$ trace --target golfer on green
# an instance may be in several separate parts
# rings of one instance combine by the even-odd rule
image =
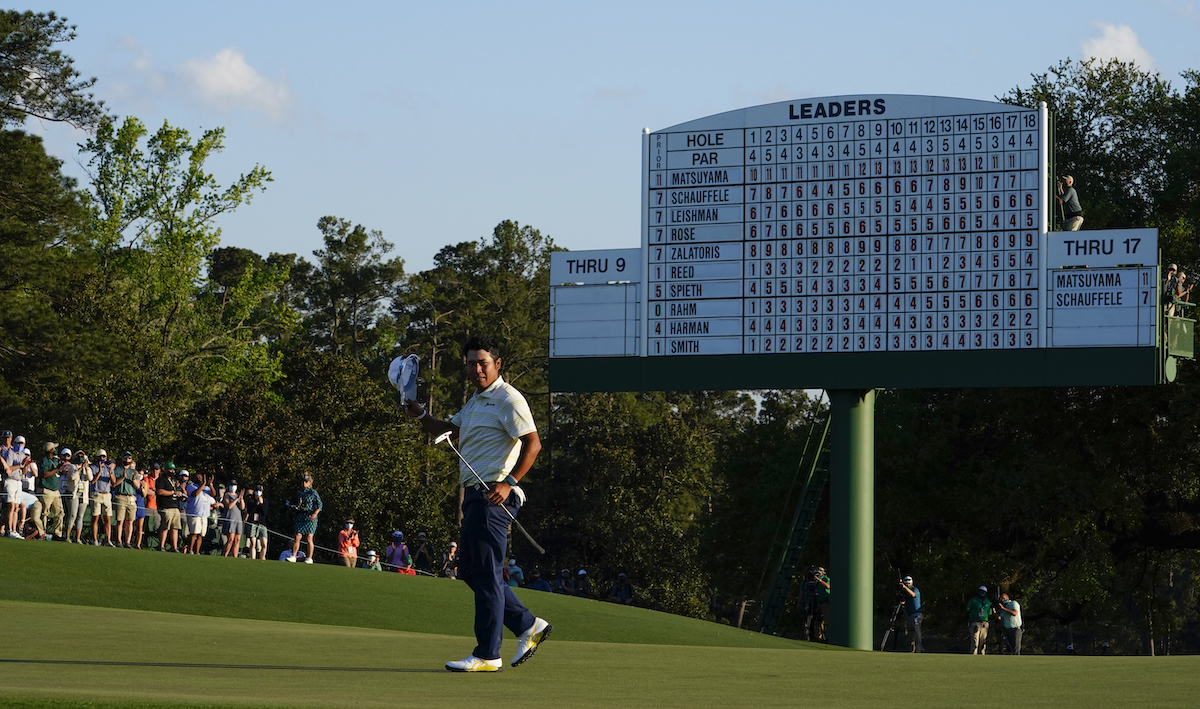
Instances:
[[[510,664],[517,666],[533,655],[539,644],[549,636],[553,627],[523,606],[501,576],[511,518],[500,506],[504,505],[515,517],[524,501],[524,493],[516,485],[531,468],[541,446],[530,409],[523,395],[500,377],[502,361],[499,345],[492,337],[473,337],[462,346],[467,377],[478,389],[464,407],[447,422],[431,417],[415,400],[405,400],[405,413],[419,420],[425,432],[435,436],[448,432],[459,439],[462,456],[488,485],[481,484],[464,461],[460,461],[460,483],[465,489],[457,575],[475,592],[475,630],[477,645],[469,657],[446,663],[447,670],[463,672],[488,672],[501,670],[500,650],[504,626],[518,636],[518,648]]]

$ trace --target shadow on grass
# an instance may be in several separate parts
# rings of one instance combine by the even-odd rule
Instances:
[[[445,669],[419,668],[351,667],[329,666],[279,665],[171,662],[147,662],[88,660],[20,659],[0,658],[0,664],[66,665],[71,666],[132,667],[155,667],[201,669],[228,669],[292,671],[402,673],[445,673]]]

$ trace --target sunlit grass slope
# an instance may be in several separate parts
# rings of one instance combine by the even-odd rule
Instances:
[[[325,565],[310,565],[201,556],[0,539],[0,580],[4,598],[87,606],[99,606],[247,619],[287,621],[465,636],[472,636],[473,598],[464,583],[440,578],[415,577]],[[535,614],[551,620],[558,640],[777,648],[798,647],[795,642],[702,621],[647,610],[521,589],[519,595]]]

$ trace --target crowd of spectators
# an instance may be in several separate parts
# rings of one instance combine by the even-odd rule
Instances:
[[[261,484],[250,490],[240,489],[236,480],[221,483],[212,476],[176,468],[174,463],[139,465],[129,450],[114,458],[101,448],[92,455],[50,442],[44,443],[40,457],[27,446],[25,438],[6,431],[0,434],[0,461],[4,483],[4,513],[0,533],[9,538],[39,540],[197,554],[206,548],[212,553],[265,560],[268,532],[266,525],[268,507]]]
[[[635,603],[635,593],[624,572],[619,573],[615,582],[610,588],[607,595],[596,595],[586,569],[581,568],[574,572],[568,568],[561,569],[557,578],[552,582],[546,580],[541,569],[535,566],[530,572],[527,583],[523,569],[518,565],[516,558],[509,558],[503,569],[503,578],[508,585],[514,587],[523,587],[534,590],[593,599],[601,599],[630,606]]]
[[[212,475],[177,468],[173,462],[139,465],[128,449],[113,459],[103,448],[90,455],[47,441],[40,456],[27,447],[25,438],[4,430],[0,435],[0,471],[4,482],[0,534],[11,538],[151,550],[184,554],[214,554],[266,560],[270,534],[288,541],[278,560],[313,564],[316,547],[313,538],[323,505],[309,475],[303,475],[295,499],[284,504],[295,514],[294,536],[267,528],[269,507],[262,484],[246,490],[235,480],[220,482]],[[410,548],[402,531],[394,531],[382,556],[372,549],[359,559],[360,538],[354,518],[347,518],[337,534],[337,548],[326,550],[341,564],[352,568],[457,578],[458,544],[451,541],[444,552],[439,552],[422,530]],[[515,558],[509,558],[502,572],[508,586],[598,599],[585,569],[563,569],[552,584],[542,577],[541,568],[532,569],[528,579]],[[634,590],[621,572],[605,599],[627,605],[635,603]]]

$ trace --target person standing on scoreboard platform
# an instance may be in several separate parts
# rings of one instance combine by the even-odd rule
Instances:
[[[463,672],[488,672],[501,670],[500,650],[504,626],[518,636],[518,649],[510,664],[515,667],[528,659],[553,630],[551,625],[524,607],[501,577],[511,519],[499,506],[504,504],[515,517],[524,501],[524,494],[517,485],[532,466],[541,446],[529,406],[521,393],[501,378],[502,357],[499,345],[494,338],[474,336],[462,346],[467,378],[477,387],[474,396],[448,422],[431,417],[416,400],[404,401],[405,413],[420,421],[424,432],[436,436],[449,431],[459,439],[461,455],[488,484],[489,491],[479,483],[466,464],[460,461],[460,483],[466,490],[462,507],[463,517],[457,576],[474,590],[476,648],[467,658],[446,663],[447,670]]]
[[[1058,182],[1056,200],[1064,207],[1064,214],[1063,231],[1078,231],[1083,223],[1083,214],[1076,190],[1073,187],[1074,180],[1072,176],[1066,175]]]

